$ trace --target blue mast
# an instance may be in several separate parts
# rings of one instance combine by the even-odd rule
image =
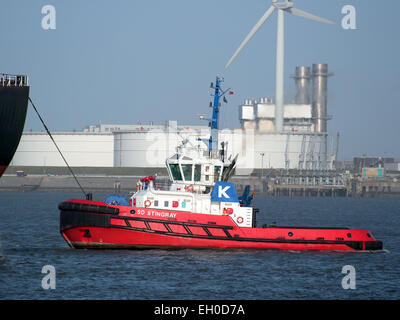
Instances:
[[[218,76],[216,78],[215,86],[212,82],[210,87],[214,89],[214,99],[212,107],[213,108],[212,115],[212,119],[208,119],[211,132],[209,140],[209,149],[210,153],[213,149],[219,149],[218,148],[218,134],[217,130],[219,129],[219,116],[220,98],[223,97],[223,100],[226,104],[227,100],[224,96],[229,89],[223,91],[220,84],[224,79]],[[215,143],[215,148],[214,147],[214,141]]]

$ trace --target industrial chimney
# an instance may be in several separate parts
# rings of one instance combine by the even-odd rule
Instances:
[[[291,77],[295,78],[296,90],[295,104],[310,104],[310,91],[309,87],[311,75],[310,77],[310,67],[302,66],[297,66],[296,68],[295,75]]]
[[[315,123],[315,132],[327,132],[327,119],[328,121],[327,112],[327,79],[330,74],[328,74],[328,64],[313,64],[312,69],[312,78],[313,82],[312,93],[312,104],[313,116]]]

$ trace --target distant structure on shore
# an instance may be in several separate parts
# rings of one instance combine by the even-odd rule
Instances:
[[[298,65],[293,76],[296,86],[296,94],[293,102],[284,104],[283,131],[277,131],[275,127],[275,106],[273,98],[246,99],[239,107],[239,120],[242,127],[234,129],[224,129],[219,131],[219,141],[224,141],[225,154],[233,156],[239,154],[237,169],[238,174],[249,174],[255,169],[271,169],[330,170],[334,169],[338,151],[338,134],[334,145],[333,136],[328,143],[327,123],[331,118],[327,113],[327,80],[330,75],[327,64],[313,64],[312,68]],[[145,168],[164,167],[164,159],[175,152],[176,147],[183,143],[193,143],[199,140],[206,141],[210,134],[210,128],[206,126],[178,125],[176,121],[168,121],[163,125],[156,125],[151,122],[145,125],[139,124],[130,125],[110,124],[91,125],[79,132],[52,132],[55,139],[70,165],[76,167],[141,167]],[[15,166],[64,166],[63,162],[48,136],[43,132],[24,132],[18,149],[11,164]]]

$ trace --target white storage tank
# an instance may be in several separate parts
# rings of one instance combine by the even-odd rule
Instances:
[[[128,131],[114,132],[114,167],[142,167],[146,168],[159,167],[165,167],[165,162],[168,157],[176,153],[176,148],[181,145],[184,141],[193,146],[200,143],[203,148],[208,148],[206,144],[198,139],[208,139],[210,134],[210,128],[203,126],[177,126],[177,121],[169,121],[167,125],[163,128],[159,128],[146,131]]]
[[[59,148],[70,166],[75,167],[113,167],[114,140],[112,133],[95,133],[73,132],[53,132],[52,135]],[[47,133],[43,132],[30,133],[25,131],[22,136],[20,142],[10,166],[55,166],[64,167],[65,163]]]

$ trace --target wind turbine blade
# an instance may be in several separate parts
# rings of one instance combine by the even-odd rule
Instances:
[[[273,7],[272,5],[264,14],[261,18],[251,30],[234,54],[230,59],[224,68],[228,68],[229,66],[243,48],[247,43],[254,35],[268,18],[273,12],[275,9],[274,5]]]
[[[293,7],[286,10],[284,10],[296,16],[297,16],[313,20],[318,21],[324,23],[331,24],[335,24],[335,22],[319,17],[304,11],[296,8],[294,8]]]

